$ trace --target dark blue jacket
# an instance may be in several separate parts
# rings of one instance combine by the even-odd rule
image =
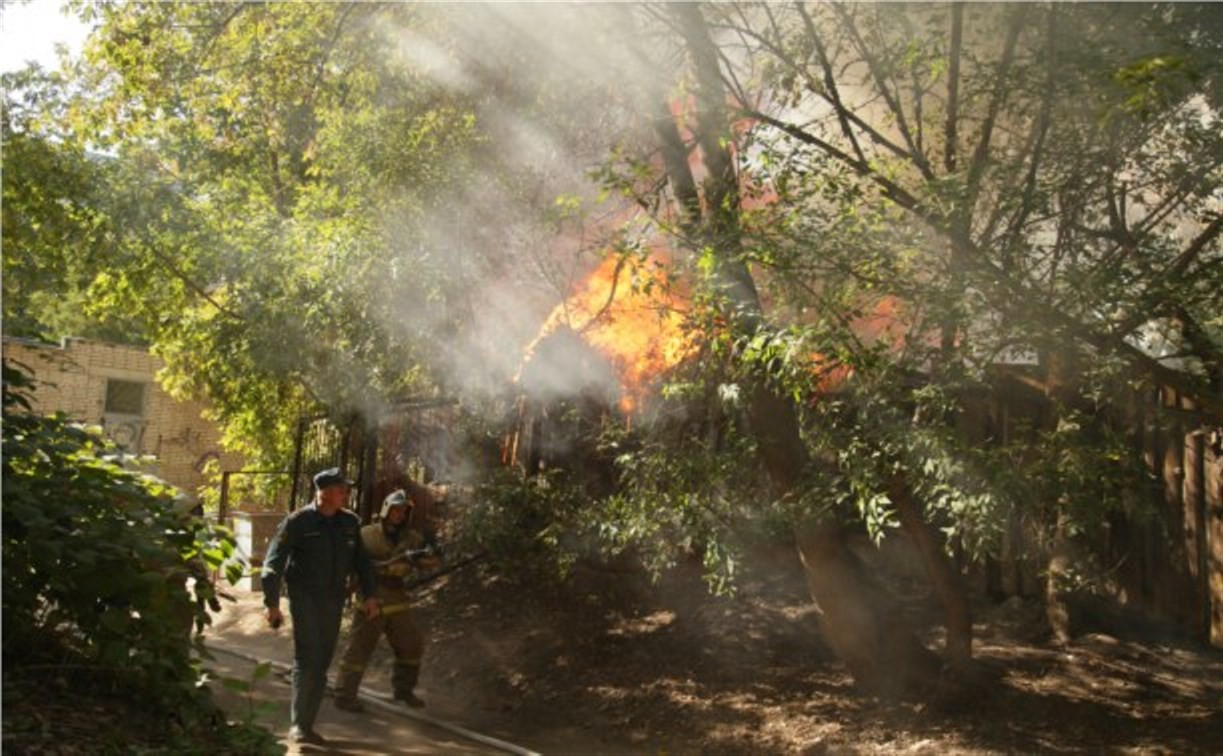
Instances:
[[[342,601],[348,591],[348,578],[353,572],[357,575],[363,599],[375,596],[375,579],[372,563],[359,535],[361,523],[357,515],[347,510],[341,510],[331,517],[323,516],[313,504],[290,514],[283,520],[270,544],[262,567],[262,584],[265,606],[278,607],[282,583],[287,584],[290,600],[297,594],[307,594],[322,598],[329,596]]]

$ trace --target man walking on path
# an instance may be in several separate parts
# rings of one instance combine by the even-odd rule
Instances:
[[[360,537],[360,518],[344,508],[351,484],[336,467],[315,474],[316,497],[313,504],[290,514],[282,521],[271,543],[263,565],[262,584],[267,622],[275,629],[284,621],[279,605],[282,582],[286,584],[293,622],[294,654],[289,740],[321,745],[326,741],[312,729],[326,688],[326,674],[335,651],[350,574],[356,574],[363,599],[365,616],[371,619],[379,614],[372,564]]]
[[[389,493],[382,504],[378,521],[361,528],[361,539],[375,566],[380,614],[371,618],[359,613],[354,617],[340,666],[335,699],[335,707],[348,711],[362,711],[363,706],[357,697],[359,686],[370,658],[381,636],[385,634],[395,657],[392,678],[393,696],[412,707],[420,707],[425,704],[414,692],[425,642],[411,615],[409,596],[403,580],[411,571],[432,569],[439,563],[432,549],[426,548],[427,538],[423,531],[409,526],[409,508],[415,504],[404,489]]]

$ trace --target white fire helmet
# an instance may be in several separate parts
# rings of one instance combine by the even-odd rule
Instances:
[[[407,494],[403,489],[397,489],[386,496],[382,504],[379,515],[379,519],[385,519],[392,507],[411,506],[412,503]]]

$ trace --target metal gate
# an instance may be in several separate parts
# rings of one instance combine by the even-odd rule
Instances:
[[[382,499],[404,475],[419,483],[443,482],[453,478],[455,464],[451,434],[458,416],[458,402],[452,398],[404,400],[396,404],[374,423],[355,415],[341,422],[324,415],[302,418],[298,424],[295,446],[289,507],[291,511],[312,495],[312,476],[320,470],[336,466],[354,482],[348,506],[368,522]]]

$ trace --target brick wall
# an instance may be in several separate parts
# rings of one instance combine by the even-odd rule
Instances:
[[[107,434],[131,453],[152,455],[156,461],[147,470],[194,496],[207,482],[201,471],[210,459],[219,459],[222,469],[241,469],[241,455],[221,451],[217,427],[201,416],[204,404],[174,400],[157,383],[155,377],[163,363],[144,348],[72,338],[55,345],[5,338],[3,342],[4,358],[24,365],[36,378],[35,410],[46,413],[61,411],[74,418],[92,424],[102,425]]]

